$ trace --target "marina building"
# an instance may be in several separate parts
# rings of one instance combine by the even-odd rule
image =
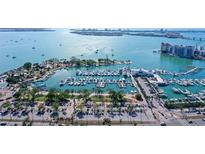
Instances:
[[[154,73],[151,72],[147,70],[143,69],[133,69],[132,72],[133,77],[154,77]]]

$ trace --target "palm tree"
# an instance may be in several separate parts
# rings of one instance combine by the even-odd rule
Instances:
[[[11,107],[11,102],[7,101],[5,103],[0,106],[0,109],[4,108],[8,108],[7,109]]]
[[[82,92],[82,96],[85,101],[85,103],[87,103],[89,99],[90,93],[87,89],[84,89]]]
[[[83,106],[84,108],[83,103],[82,103],[78,105],[77,108],[80,112],[83,112]]]
[[[56,101],[52,103],[52,108],[55,110],[53,111],[58,111],[60,105],[59,102]]]
[[[113,104],[113,106],[118,107],[119,106],[119,102],[121,107],[121,104],[124,100],[124,96],[122,92],[118,92],[110,90],[112,91],[109,92],[111,100]]]
[[[98,104],[93,102],[93,108],[95,114],[98,109]]]
[[[138,101],[142,101],[143,100],[141,94],[140,95],[139,93],[135,95],[135,97]]]
[[[54,102],[56,99],[56,94],[55,90],[52,89],[50,90],[49,91],[46,97],[47,97],[47,101],[50,102]]]
[[[60,104],[58,101],[54,101],[53,103],[52,101],[52,107],[54,111],[53,111],[51,115],[56,121],[57,119],[56,123],[58,121],[59,115],[58,111]]]
[[[115,103],[117,100],[117,95],[116,91],[111,90],[110,92],[109,90],[109,93],[112,103]]]
[[[129,104],[127,110],[128,108],[128,112],[129,114],[133,112],[134,107],[133,106]]]
[[[39,92],[39,89],[35,88],[34,87],[31,91],[31,101],[34,102],[36,94]]]
[[[107,118],[104,118],[103,121],[103,125],[109,125],[110,127],[111,123],[111,119]]]
[[[98,88],[95,90],[97,91],[95,92],[99,94],[103,92],[102,89]]]

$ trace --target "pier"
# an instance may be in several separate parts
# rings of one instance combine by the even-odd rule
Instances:
[[[121,76],[120,71],[116,71],[106,70],[102,70],[98,71],[100,70],[94,71],[85,71],[77,70],[76,72],[76,76],[120,76],[120,74]]]
[[[166,79],[168,80],[164,80],[169,84],[173,84],[172,85],[174,84],[185,87],[194,86],[205,86],[205,80],[203,79]]]
[[[175,77],[178,76],[182,76],[187,75],[192,73],[196,73],[200,71],[202,69],[203,69],[205,68],[201,68],[195,67],[191,69],[184,72],[170,72],[165,70],[155,69],[157,70],[152,70],[153,73],[160,75],[171,75]]]
[[[197,67],[195,67],[192,69],[182,73],[178,73],[178,75],[186,75],[190,74],[194,72],[196,72],[200,69]]]
[[[102,78],[92,77],[78,78],[72,77],[70,77],[64,80],[62,80],[59,82],[59,86],[65,86],[63,85],[72,86],[86,86],[88,84],[96,84],[96,87],[100,88],[104,88],[107,86],[105,85],[112,84],[117,84],[119,88],[126,88],[128,86],[134,86],[132,82],[128,79],[126,80],[125,78],[113,79],[105,79],[101,77]]]
[[[203,103],[205,102],[198,96],[195,96],[196,99]]]

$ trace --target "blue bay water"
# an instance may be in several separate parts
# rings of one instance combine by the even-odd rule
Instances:
[[[90,59],[104,58],[106,57],[125,60],[132,60],[133,64],[130,66],[138,68],[153,69],[159,68],[160,69],[165,69],[169,71],[181,71],[186,70],[188,66],[205,67],[205,61],[192,60],[175,57],[163,56],[157,53],[153,53],[153,50],[159,50],[160,48],[161,42],[168,42],[173,44],[184,45],[201,45],[205,47],[205,42],[201,42],[190,40],[177,39],[173,39],[154,37],[126,36],[88,36],[73,34],[69,33],[69,29],[57,29],[53,32],[0,32],[0,73],[16,68],[22,65],[26,62],[33,62],[31,63],[41,62],[44,60],[52,58],[70,58],[71,56],[75,56],[79,58],[92,58]],[[205,33],[184,33],[185,36],[197,37],[201,37],[205,38]],[[205,78],[205,70],[191,76],[190,78]],[[170,88],[165,89],[166,92],[171,93]],[[58,76],[58,81],[61,79],[63,75]],[[94,53],[98,49],[98,54]],[[15,55],[15,59],[11,58]],[[33,46],[36,49],[32,49]]]
[[[188,66],[205,66],[205,61],[199,61],[172,57],[160,56],[160,54],[154,54],[152,50],[159,50],[161,42],[169,42],[174,44],[195,45],[197,44],[205,46],[205,42],[200,43],[196,41],[179,39],[174,39],[151,37],[129,36],[115,36],[111,37],[107,36],[86,36],[74,34],[69,33],[69,30],[65,29],[58,29],[54,32],[0,32],[0,73],[4,72],[22,65],[28,61],[33,62],[40,62],[46,59],[53,58],[69,58],[72,56],[77,56],[83,58],[94,58],[105,57],[107,54],[110,58],[112,54],[115,54],[113,58],[126,59],[131,59],[136,67],[143,67],[148,69],[157,68],[163,68],[169,70],[178,71],[182,68]],[[199,35],[198,33],[188,33],[189,36]],[[99,49],[98,55],[94,54],[96,49]],[[202,34],[200,33],[200,36],[204,36],[205,38],[205,33]],[[16,59],[12,59],[12,55],[16,57]],[[84,53],[84,57],[79,56]],[[111,52],[112,48],[115,51]],[[7,54],[11,57],[6,57]],[[32,47],[37,48],[33,50]],[[58,45],[62,43],[62,46]],[[42,56],[43,53],[46,56]],[[14,41],[18,41],[17,43]]]

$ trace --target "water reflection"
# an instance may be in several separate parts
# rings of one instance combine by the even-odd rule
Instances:
[[[187,69],[188,66],[193,66],[193,60],[189,59],[181,58],[172,56],[164,55],[160,55],[160,64],[163,69],[166,69],[172,71],[181,71]]]

